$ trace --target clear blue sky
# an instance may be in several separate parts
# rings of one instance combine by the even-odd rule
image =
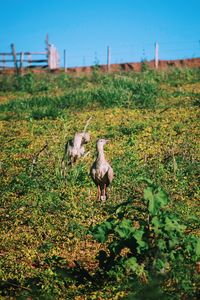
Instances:
[[[50,40],[58,49],[61,57],[61,65],[63,65],[63,50],[66,49],[68,65],[89,65],[97,62],[101,64],[106,62],[106,48],[109,44],[111,48],[111,63],[140,61],[143,58],[148,59],[152,59],[154,55],[154,42],[157,41],[159,45],[161,59],[170,59],[192,57],[200,57],[200,0],[148,0],[53,0],[29,0],[6,0],[0,2],[0,52],[6,51],[10,51],[10,43],[15,43],[16,51],[43,51],[45,47],[44,39],[47,32]]]

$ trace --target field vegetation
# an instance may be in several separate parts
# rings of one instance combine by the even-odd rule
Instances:
[[[0,75],[0,119],[1,141],[0,168],[0,204],[1,229],[0,234],[0,299],[150,299],[197,299],[199,294],[198,285],[200,269],[199,210],[199,135],[200,69],[171,69],[164,71],[149,70],[145,65],[141,73],[133,73],[101,74],[96,67],[92,75],[77,77],[64,74],[48,74]],[[101,203],[96,200],[96,188],[89,175],[89,171],[96,154],[95,143],[101,136],[110,140],[105,149],[105,153],[114,170],[114,179],[109,191],[109,198],[106,203]],[[88,129],[91,135],[91,140],[86,146],[89,155],[80,159],[73,167],[68,169],[66,179],[61,176],[61,162],[66,141],[78,131],[82,131],[89,117],[92,117]]]

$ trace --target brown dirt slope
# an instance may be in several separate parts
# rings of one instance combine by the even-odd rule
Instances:
[[[173,67],[190,67],[199,68],[200,66],[200,58],[190,58],[192,59],[188,59],[166,60],[160,60],[159,62],[158,69],[162,70],[165,69]],[[138,71],[140,71],[142,67],[142,63],[140,62],[130,62],[132,63],[111,64],[110,67],[109,72]],[[96,68],[103,73],[108,71],[107,66],[108,65],[99,65],[98,67],[94,66],[80,67],[75,67],[67,68],[67,73],[76,75],[85,74],[89,74],[94,71],[95,67]],[[44,73],[50,70],[46,69],[38,68],[29,69],[28,67],[27,69],[23,69],[23,72],[30,71],[30,70],[35,73]],[[0,74],[11,74],[15,72],[15,68],[12,68],[8,69],[0,70]],[[152,60],[151,61],[147,61],[146,64],[149,68],[154,69],[155,67],[155,62],[156,61]],[[51,72],[59,73],[64,71],[63,67],[58,69],[54,70]]]

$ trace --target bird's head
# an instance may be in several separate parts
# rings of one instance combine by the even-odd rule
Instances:
[[[98,139],[97,144],[97,149],[100,148],[102,148],[105,144],[109,142],[109,140],[107,139],[100,138],[102,139]]]
[[[83,144],[88,143],[90,140],[90,134],[87,132],[83,132],[82,135],[82,140]]]

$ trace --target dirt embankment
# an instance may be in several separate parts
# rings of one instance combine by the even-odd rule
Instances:
[[[170,60],[160,60],[158,65],[158,69],[162,70],[167,68],[174,67],[195,67],[199,68],[200,66],[200,58],[192,58],[194,59],[190,59]],[[144,63],[138,62],[135,62],[131,63],[111,64],[109,69],[110,72],[135,71],[141,71],[142,67],[143,67]],[[102,72],[107,72],[108,70],[108,69],[107,65],[101,65],[96,67],[92,66],[84,67],[80,67],[68,68],[67,71],[70,74],[74,73],[78,75],[84,73],[88,74],[92,72],[96,68]],[[145,62],[146,65],[151,69],[155,69],[155,61],[154,60]]]
[[[144,65],[144,63],[139,62],[133,62],[131,63],[111,64],[108,71],[108,66],[106,65],[93,66],[81,67],[77,67],[67,68],[66,72],[69,74],[79,75],[84,74],[89,74],[95,70],[95,69],[98,70],[103,73],[106,72],[118,72],[141,71],[141,70]],[[166,60],[160,60],[158,64],[158,69],[161,70],[173,67],[183,67],[200,68],[200,58],[193,58],[192,59],[188,59]],[[23,73],[25,73],[30,70],[35,73],[43,73],[48,72],[50,71],[48,69],[36,68],[25,68],[27,69],[23,69]],[[15,68],[12,68],[8,69],[0,70],[0,74],[11,74],[15,72]],[[155,69],[155,62],[156,61],[153,60],[145,62],[145,64],[151,69]],[[58,68],[60,69],[52,70],[49,72],[55,73],[65,72],[63,68]]]

